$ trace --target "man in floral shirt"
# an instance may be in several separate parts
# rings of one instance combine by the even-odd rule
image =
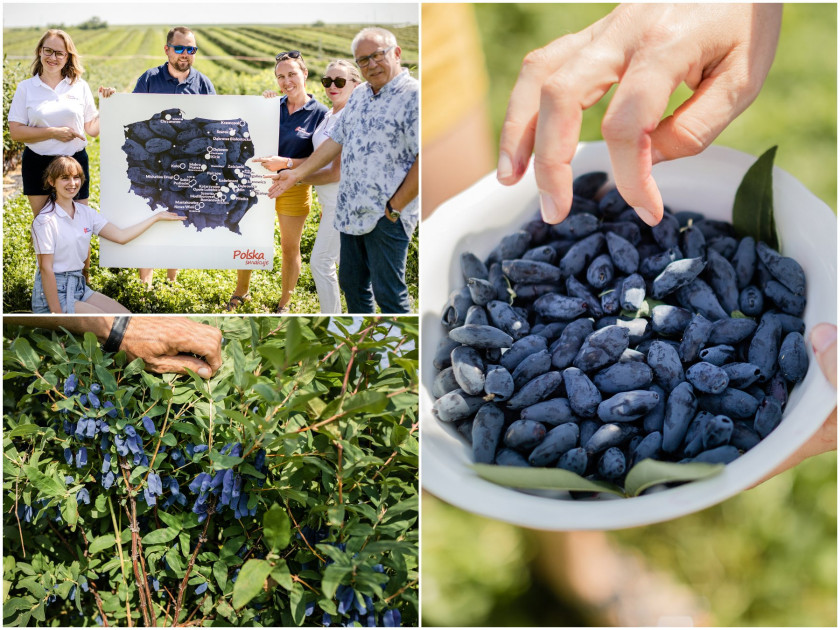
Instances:
[[[326,141],[299,167],[279,172],[268,196],[273,198],[327,164],[341,153],[341,176],[335,225],[341,234],[339,281],[347,302],[348,312],[362,314],[375,312],[374,299],[383,313],[409,313],[408,291],[405,282],[405,269],[409,240],[419,218],[418,192],[419,188],[419,82],[400,66],[401,51],[393,34],[382,28],[364,28],[352,41],[352,50],[366,83],[355,90],[346,105],[344,114]]]

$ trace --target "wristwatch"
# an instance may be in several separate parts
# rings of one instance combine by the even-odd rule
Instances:
[[[393,208],[389,199],[386,203],[386,217],[393,222],[396,222],[399,218],[402,210],[397,209]]]
[[[287,167],[288,169],[292,169],[293,167],[293,160],[292,158],[288,158],[287,163]]]

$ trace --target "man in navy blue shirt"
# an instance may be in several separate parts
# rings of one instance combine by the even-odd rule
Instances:
[[[178,94],[216,94],[214,86],[207,77],[192,67],[197,50],[195,36],[188,27],[173,27],[169,32],[164,50],[168,61],[162,65],[148,70],[139,78],[133,91],[135,93]],[[150,288],[152,284],[153,268],[140,268],[139,273],[140,279]],[[178,269],[167,269],[167,280],[175,281]]]
[[[215,89],[211,81],[203,74],[192,68],[197,50],[196,40],[192,31],[186,27],[175,27],[169,31],[164,51],[167,56],[167,62],[162,65],[148,70],[139,78],[133,91],[135,93],[188,94],[216,94]]]

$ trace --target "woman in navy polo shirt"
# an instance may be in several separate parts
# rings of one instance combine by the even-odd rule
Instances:
[[[314,152],[312,135],[327,113],[327,108],[306,91],[305,82],[309,72],[299,51],[282,52],[276,56],[275,75],[279,89],[283,93],[280,104],[280,126],[278,152],[276,156],[253,159],[268,169],[274,171],[295,168]],[[304,225],[311,206],[311,185],[298,185],[277,198],[275,206],[280,227],[281,243],[281,284],[282,294],[275,312],[280,313],[289,312],[292,293],[299,277],[302,264],[300,246]],[[237,276],[237,286],[228,303],[228,310],[233,310],[249,299],[250,270],[239,270]],[[262,96],[271,98],[279,95],[273,91],[265,91]]]

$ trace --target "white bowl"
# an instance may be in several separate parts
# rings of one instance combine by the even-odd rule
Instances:
[[[453,428],[433,418],[431,388],[436,372],[431,362],[439,340],[445,333],[439,319],[450,292],[464,285],[459,262],[460,254],[469,250],[484,259],[503,236],[517,229],[538,213],[538,194],[532,170],[515,187],[500,186],[493,173],[442,206],[422,225],[421,277],[422,357],[421,417],[422,421],[421,481],[424,488],[444,501],[471,512],[522,526],[550,530],[613,529],[643,525],[679,517],[714,505],[752,486],[790,456],[816,432],[836,404],[836,391],[822,374],[807,343],[811,366],[805,379],[791,393],[781,424],[765,440],[730,464],[717,476],[641,497],[579,501],[539,497],[482,480],[468,467],[472,460],[471,449]],[[836,218],[831,209],[789,174],[775,167],[773,180],[776,221],[784,254],[795,258],[804,268],[807,278],[806,336],[817,322],[835,322],[837,294],[836,265],[837,251]],[[654,166],[654,175],[666,204],[675,211],[694,210],[711,218],[731,221],[731,210],[737,186],[756,157],[714,145],[700,155]],[[575,175],[597,170],[612,172],[605,143],[580,143],[572,164]]]

